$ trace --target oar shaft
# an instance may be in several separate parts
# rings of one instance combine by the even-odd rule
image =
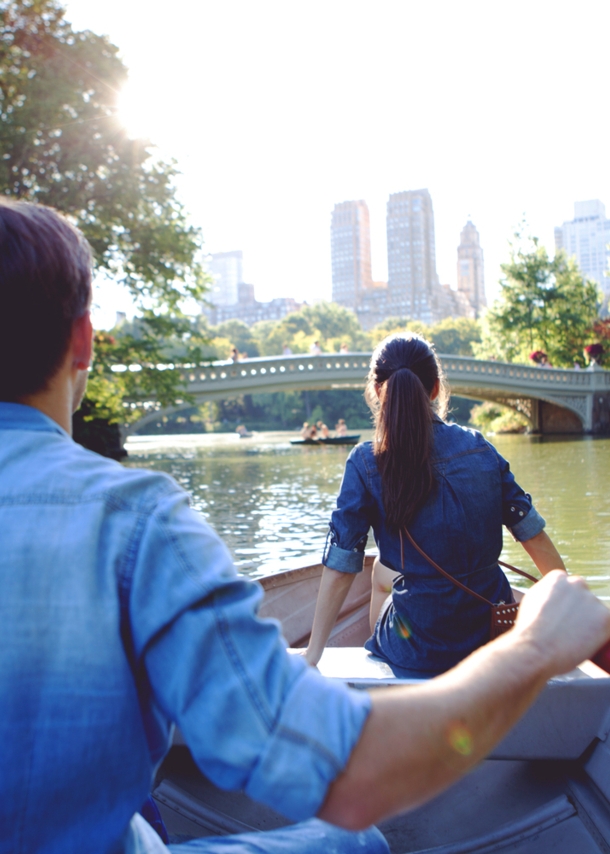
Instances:
[[[595,664],[608,673],[610,673],[610,642],[609,642],[601,648],[592,659]]]

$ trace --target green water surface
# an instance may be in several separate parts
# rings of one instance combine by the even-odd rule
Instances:
[[[234,434],[208,434],[188,436],[151,436],[134,438],[128,443],[129,458],[125,465],[146,467],[168,472],[191,493],[193,503],[228,544],[240,572],[257,577],[298,566],[319,562],[349,447],[302,447],[289,445],[292,433],[263,433],[242,441]],[[569,437],[555,438],[516,435],[488,437],[509,461],[519,483],[532,494],[537,508],[547,521],[547,529],[571,572],[582,574],[600,597],[610,601],[610,438]],[[521,546],[505,531],[503,559],[528,571],[533,567]]]

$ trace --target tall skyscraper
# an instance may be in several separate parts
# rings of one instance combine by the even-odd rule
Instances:
[[[458,249],[457,275],[458,291],[464,294],[472,307],[475,317],[479,317],[482,309],[487,305],[484,282],[484,272],[483,251],[480,245],[479,234],[473,223],[468,220],[461,233]]]
[[[207,268],[213,279],[213,283],[209,296],[209,302],[216,306],[225,306],[237,304],[239,297],[238,286],[243,280],[243,254],[241,250],[210,254],[207,258]]]
[[[555,243],[557,249],[564,248],[568,256],[575,256],[582,273],[588,278],[596,281],[605,294],[607,301],[610,294],[610,278],[605,274],[610,268],[610,252],[607,247],[610,240],[610,220],[606,218],[605,205],[598,199],[574,203],[574,219],[563,223],[561,227],[555,227]]]
[[[431,324],[436,318],[435,304],[439,286],[435,258],[434,216],[431,197],[427,189],[400,192],[390,195],[387,205],[388,296],[388,311],[389,315],[407,317]]]
[[[332,286],[332,301],[356,311],[362,299],[364,292],[372,287],[369,210],[365,201],[359,200],[336,204],[332,213],[331,228]]]

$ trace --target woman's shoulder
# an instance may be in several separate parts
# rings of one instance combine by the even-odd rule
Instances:
[[[480,432],[472,428],[460,425],[454,422],[448,423],[438,419],[434,425],[434,434],[435,456],[443,456],[472,451],[488,449],[490,445]]]
[[[374,445],[372,441],[358,443],[352,450],[347,458],[353,462],[362,462],[362,463],[374,461],[375,457],[374,450]]]
[[[378,470],[374,450],[374,444],[371,440],[357,444],[351,451],[347,459],[352,464],[356,466],[359,470],[364,471],[368,474]]]

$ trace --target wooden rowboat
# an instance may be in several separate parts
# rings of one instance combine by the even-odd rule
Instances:
[[[290,445],[356,445],[360,438],[360,434],[353,434],[342,436],[321,438],[294,439],[290,440]]]
[[[605,854],[610,853],[610,677],[588,661],[573,672],[550,681],[538,700],[486,761],[444,793],[418,809],[379,824],[394,854],[483,854],[499,851],[515,854]],[[252,830],[268,830],[288,823],[282,816],[239,793],[220,791],[200,773],[179,736],[161,766],[154,794],[173,841]],[[414,682],[395,679],[387,666],[371,657],[361,646],[368,635],[368,612],[372,558],[365,558],[365,571],[356,577],[320,664],[320,670],[331,678],[339,678],[357,688]],[[318,564],[262,579],[265,595],[260,614],[280,619],[289,646],[304,647],[309,636],[322,569]]]

